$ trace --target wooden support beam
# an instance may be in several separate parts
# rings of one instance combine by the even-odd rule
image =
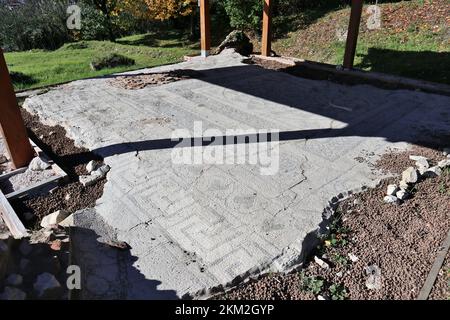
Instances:
[[[20,239],[28,236],[28,232],[10,204],[2,192],[0,190],[0,215],[10,231],[12,235],[15,239]]]
[[[361,20],[363,5],[363,0],[352,0],[352,5],[349,25],[346,44],[346,48],[345,53],[343,67],[349,69],[353,68],[354,64],[354,59],[355,57],[360,24]]]
[[[273,1],[275,0],[264,0],[263,24],[262,39],[262,45],[261,52],[262,56],[270,56],[271,54],[272,31],[272,11]]]
[[[14,168],[19,168],[28,165],[33,156],[33,150],[28,139],[26,129],[19,109],[11,80],[9,74],[3,52],[0,47],[0,129],[2,136],[3,136]]]
[[[201,40],[201,56],[206,58],[209,54],[211,45],[211,41],[210,18],[210,9],[209,0],[200,0],[200,18]]]

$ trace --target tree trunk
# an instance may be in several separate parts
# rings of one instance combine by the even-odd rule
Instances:
[[[194,19],[195,17],[195,13],[193,12],[190,16],[190,38],[193,39],[195,35],[195,23]]]
[[[109,39],[111,42],[115,42],[115,40],[116,40],[114,35],[112,23],[111,18],[109,14],[106,14],[106,16],[107,26]]]

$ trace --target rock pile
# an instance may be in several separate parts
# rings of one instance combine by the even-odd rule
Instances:
[[[107,165],[103,165],[99,167],[94,163],[91,161],[87,166],[87,171],[91,174],[89,175],[83,175],[79,177],[80,182],[84,187],[88,186],[93,185],[100,180],[106,177],[107,173],[110,171],[110,167]]]
[[[248,36],[242,31],[238,30],[233,30],[217,48],[212,54],[218,54],[224,50],[224,49],[233,48],[240,54],[245,56],[249,56],[253,51],[253,45],[250,40]]]
[[[401,180],[398,185],[396,184],[391,184],[387,186],[386,195],[383,200],[386,203],[392,203],[397,204],[409,198],[414,187],[417,182],[422,179],[437,177],[441,175],[443,169],[450,167],[450,153],[449,155],[450,148],[444,148],[443,154],[446,158],[438,162],[436,166],[431,166],[429,161],[426,157],[414,155],[410,155],[409,159],[415,162],[415,167],[412,166],[403,171]]]

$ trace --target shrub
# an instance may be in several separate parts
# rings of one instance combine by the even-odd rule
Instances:
[[[82,2],[81,5],[81,31],[80,35],[81,39],[86,40],[104,40],[109,39],[109,32],[107,19],[105,15],[104,15],[91,4],[89,4],[86,2]]]
[[[300,288],[315,295],[319,294],[322,290],[324,286],[324,280],[314,276],[306,276],[303,272],[301,273],[300,274]]]
[[[248,29],[260,30],[261,26],[263,7],[263,1],[257,0],[224,0],[223,3],[224,8],[230,20],[230,24],[233,28],[242,29],[240,30]]]
[[[113,53],[115,54],[111,54],[101,57],[94,58],[90,65],[92,69],[97,71],[100,70],[107,68],[113,68],[119,66],[128,66],[133,65],[135,64],[135,60],[122,55],[117,54]]]
[[[261,30],[263,10],[263,0],[224,0],[220,2],[229,18],[231,27],[243,30],[249,29],[257,31]],[[318,9],[335,8],[349,3],[349,0],[317,0],[313,1],[309,0],[279,0],[274,2],[273,11],[274,18],[277,18],[277,24],[281,26],[285,23],[292,23],[289,19],[294,16],[305,12],[305,10],[312,9]]]
[[[331,299],[334,300],[345,300],[347,297],[348,292],[344,286],[339,284],[334,284],[330,286],[329,290],[331,295]]]

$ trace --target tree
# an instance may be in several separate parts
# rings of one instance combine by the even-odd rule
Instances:
[[[115,37],[113,29],[112,18],[112,14],[117,14],[120,10],[118,6],[118,0],[92,0],[92,2],[98,10],[102,12],[104,15],[106,19],[106,24],[108,31],[109,36],[109,40],[113,42],[115,41]]]
[[[230,20],[230,25],[234,28],[243,30],[248,29],[259,30],[261,26],[263,7],[263,0],[223,0],[222,3],[228,16]]]
[[[120,2],[123,9],[131,12],[137,17],[163,21],[175,18],[191,15],[194,11],[197,4],[197,0],[126,0]]]

